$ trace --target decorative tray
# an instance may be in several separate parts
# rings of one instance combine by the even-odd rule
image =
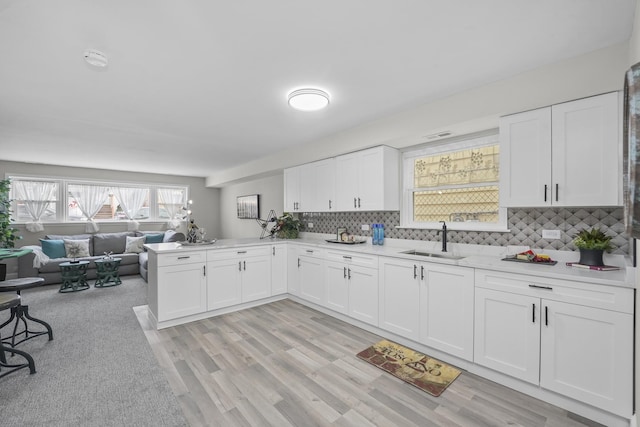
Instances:
[[[201,241],[193,243],[185,241],[181,242],[180,242],[182,246],[202,246],[214,244],[216,241],[214,238],[213,240],[207,241]]]
[[[502,259],[502,261],[509,261],[523,263],[539,265],[556,265],[557,261],[553,260],[547,261],[537,261],[529,260],[517,259],[515,255],[513,256],[508,256]]]
[[[331,243],[346,244],[351,245],[355,244],[366,243],[366,240],[359,240],[347,241],[343,241],[336,239],[328,239],[325,241]]]

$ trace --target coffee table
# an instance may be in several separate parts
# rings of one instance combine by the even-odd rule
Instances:
[[[97,278],[94,287],[103,287],[116,286],[121,284],[121,280],[119,277],[119,266],[122,258],[113,258],[111,259],[100,259],[94,261],[96,266]]]
[[[89,286],[86,280],[86,271],[90,261],[79,261],[77,262],[64,262],[59,265],[61,270],[62,282],[59,292],[63,293],[80,291],[88,289]]]

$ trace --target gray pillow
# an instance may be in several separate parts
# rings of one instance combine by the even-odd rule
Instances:
[[[164,235],[163,242],[179,242],[187,240],[184,234],[180,232],[176,232],[173,230],[167,230]]]
[[[116,233],[99,233],[94,235],[93,244],[93,255],[102,255],[105,253],[111,252],[114,254],[121,254],[125,253],[126,243],[126,237],[128,236],[132,237],[136,234],[133,232],[120,232]]]

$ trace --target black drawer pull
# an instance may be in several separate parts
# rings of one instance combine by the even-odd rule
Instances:
[[[309,253],[314,253],[314,251],[309,249],[307,249],[306,252]]]
[[[237,251],[237,254],[244,254],[248,251]]]
[[[539,285],[529,284],[528,286],[531,288],[541,289],[548,290],[553,290],[553,288],[548,286],[543,286]]]
[[[180,260],[183,259],[188,259],[191,257],[189,256],[180,256],[176,259]]]
[[[344,259],[348,259],[350,260],[353,258],[350,256],[343,256]]]
[[[535,323],[535,311],[536,307],[534,302],[532,305],[532,322]]]

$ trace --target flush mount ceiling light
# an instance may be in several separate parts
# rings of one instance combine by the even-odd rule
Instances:
[[[97,50],[93,49],[86,49],[83,54],[83,56],[86,62],[93,66],[103,68],[107,66],[108,62],[107,58],[105,54]]]
[[[288,96],[288,103],[292,108],[303,111],[316,111],[325,108],[329,103],[329,94],[319,89],[306,88],[293,91]]]

